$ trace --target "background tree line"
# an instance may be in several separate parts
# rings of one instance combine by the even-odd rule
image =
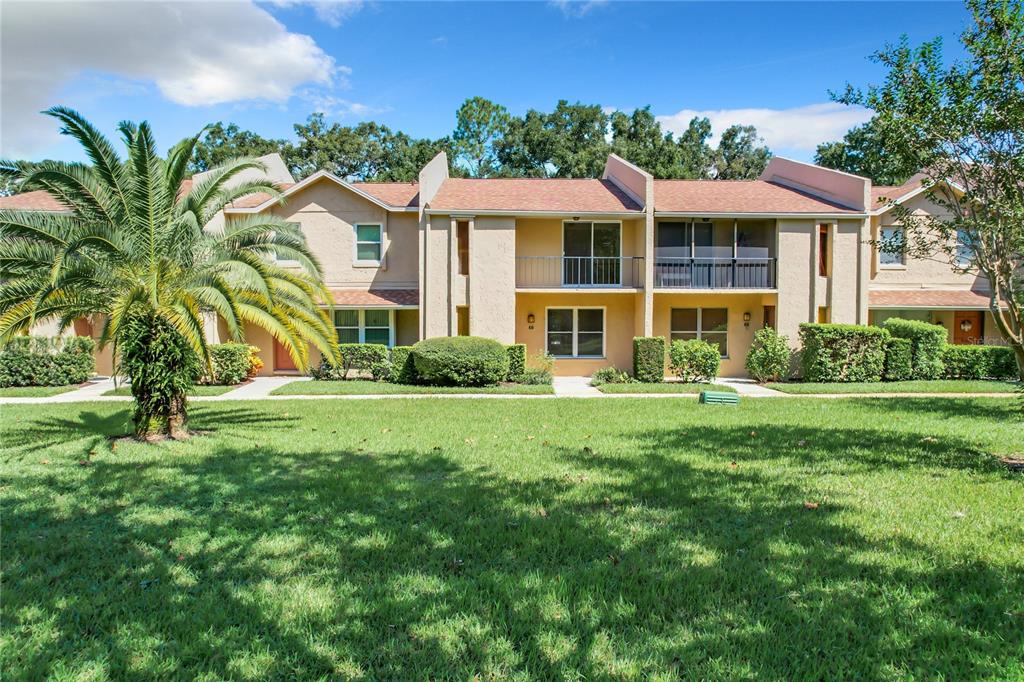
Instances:
[[[711,125],[707,118],[695,118],[678,138],[663,129],[647,106],[629,113],[618,111],[609,114],[597,105],[559,101],[553,112],[530,110],[523,116],[512,116],[505,107],[480,97],[467,99],[456,113],[456,126],[451,135],[437,139],[417,138],[372,121],[349,126],[327,122],[321,113],[312,113],[304,123],[294,124],[296,141],[269,139],[235,125],[218,122],[211,127],[191,159],[190,170],[200,173],[229,159],[278,152],[298,180],[322,168],[349,179],[373,181],[415,181],[419,170],[440,151],[448,152],[452,175],[467,177],[599,177],[608,153],[614,152],[661,178],[756,179],[772,155],[752,126],[733,125],[723,132],[717,146],[710,145]]]

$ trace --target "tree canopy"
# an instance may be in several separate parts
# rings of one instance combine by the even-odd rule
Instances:
[[[869,178],[877,185],[901,185],[920,170],[924,164],[924,159],[912,150],[906,150],[884,139],[877,120],[873,118],[871,121],[851,129],[845,134],[842,140],[823,143],[816,148],[815,163],[823,166]]]

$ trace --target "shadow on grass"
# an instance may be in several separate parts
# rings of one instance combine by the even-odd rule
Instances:
[[[84,502],[61,508],[30,496],[9,501],[4,508],[5,621],[14,640],[38,637],[46,646],[6,647],[4,668],[13,677],[44,677],[99,666],[112,676],[301,678],[364,677],[380,679],[497,677],[558,678],[648,677],[656,672],[687,677],[853,678],[1005,676],[1020,659],[1023,577],[979,562],[956,562],[902,537],[870,538],[845,520],[847,509],[832,502],[808,511],[804,483],[752,464],[777,459],[808,465],[823,459],[806,445],[828,439],[831,451],[856,467],[947,467],[982,472],[991,468],[968,444],[950,439],[934,442],[883,430],[761,427],[754,440],[744,428],[703,426],[685,430],[647,429],[634,439],[636,457],[585,448],[550,447],[555,470],[540,479],[525,479],[462,463],[442,449],[333,449],[326,434],[318,448],[224,446],[212,455],[191,458],[181,443],[130,463],[107,457],[81,474],[76,493]],[[257,423],[247,409],[204,409],[195,426]],[[95,415],[74,427],[79,436],[112,430],[119,412],[108,419]],[[46,474],[19,476],[26,489],[53,489]],[[259,412],[260,428],[289,428],[289,418]]]

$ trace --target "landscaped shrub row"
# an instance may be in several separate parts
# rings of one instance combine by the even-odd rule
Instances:
[[[804,323],[800,325],[800,337],[803,350],[801,356],[803,379],[810,382],[876,382],[882,379],[885,360],[885,346],[889,333],[878,327],[839,324]]]
[[[942,358],[945,378],[952,379],[1014,379],[1018,376],[1015,358],[1011,349],[1003,346],[948,345],[944,348]]]
[[[661,337],[635,337],[633,341],[633,376],[637,381],[652,383],[660,382],[664,380],[665,360],[665,339]]]
[[[234,385],[254,376],[259,372],[263,365],[258,356],[259,348],[243,343],[223,343],[210,346],[213,369],[213,377],[207,377],[208,383],[223,385]]]
[[[912,356],[912,345],[910,339],[904,338],[891,337],[886,340],[885,347],[885,361],[883,375],[884,381],[902,381],[909,380],[913,377]]]
[[[517,383],[522,381],[526,371],[527,349],[526,344],[513,344],[506,347],[509,361],[509,368],[507,381]]]
[[[883,323],[883,327],[892,337],[908,339],[911,344],[912,379],[921,380],[939,379],[943,373],[943,350],[946,345],[947,331],[943,326],[926,323],[921,321],[896,318],[890,318]]]
[[[412,354],[417,374],[422,381],[430,384],[460,386],[482,386],[496,384],[507,379],[509,372],[509,354],[501,343],[492,339],[468,336],[430,338],[416,343],[413,347]]]
[[[78,384],[87,380],[96,371],[93,353],[95,345],[91,338],[75,336],[63,338],[37,337],[14,337],[0,352],[0,387],[23,386],[56,386]]]

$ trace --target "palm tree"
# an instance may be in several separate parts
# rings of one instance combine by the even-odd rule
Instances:
[[[278,217],[261,214],[230,220],[222,230],[204,229],[225,205],[241,196],[259,192],[277,196],[280,190],[268,180],[243,180],[238,174],[263,165],[253,160],[232,160],[187,188],[185,168],[202,133],[173,146],[165,160],[158,156],[149,124],[124,122],[118,126],[128,153],[123,161],[108,140],[76,111],[58,106],[45,112],[62,122],[61,132],[79,141],[91,164],[49,161],[34,165],[0,161],[0,171],[16,177],[20,190],[47,190],[69,209],[65,212],[0,211],[0,344],[27,330],[38,320],[56,319],[62,331],[80,317],[101,316],[100,348],[111,342],[122,371],[129,376],[135,401],[135,432],[140,439],[160,434],[176,438],[186,436],[186,390],[211,363],[203,317],[215,312],[234,339],[241,339],[245,322],[268,330],[288,351],[299,369],[308,368],[310,345],[332,361],[339,359],[336,336],[327,313],[317,302],[330,300],[321,278],[321,268],[298,229]],[[298,271],[277,267],[271,256],[299,262]]]

